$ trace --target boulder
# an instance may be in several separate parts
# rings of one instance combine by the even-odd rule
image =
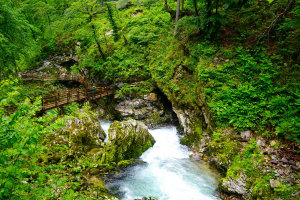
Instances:
[[[137,158],[143,154],[146,150],[154,145],[155,141],[153,137],[149,132],[147,127],[144,123],[131,119],[130,120],[121,122],[117,121],[112,123],[109,129],[108,137],[108,141],[105,146],[101,159],[101,162],[105,163],[112,162],[119,162],[125,160],[129,160],[133,158]]]
[[[278,188],[280,185],[281,184],[279,180],[275,179],[271,179],[270,182],[270,187],[274,189],[274,188]]]
[[[252,131],[249,130],[241,132],[241,138],[246,141],[250,141],[251,137],[251,132]]]
[[[43,143],[48,145],[52,149],[51,153],[48,158],[48,161],[57,163],[58,162],[69,159],[78,158],[84,155],[94,154],[94,152],[98,152],[104,144],[103,140],[106,138],[106,135],[100,124],[100,122],[95,113],[87,110],[82,109],[74,114],[73,118],[68,120],[67,126],[58,131],[52,134],[48,134],[44,139]],[[64,149],[52,148],[58,146],[57,145],[69,147]]]
[[[243,196],[247,194],[247,190],[246,183],[247,178],[246,175],[242,174],[241,174],[238,179],[235,179],[230,177],[226,180],[224,180],[222,181],[221,186],[222,190],[227,192],[230,193],[241,195]]]
[[[152,196],[148,197],[150,198],[144,197],[141,199],[133,199],[136,200],[156,200],[158,199]]]
[[[73,145],[97,146],[100,146],[106,137],[106,134],[102,128],[99,121],[94,113],[82,110],[81,110],[74,119],[70,120],[66,128],[65,127],[65,131],[69,133],[70,137],[69,139],[72,141]]]
[[[118,111],[122,118],[126,120],[132,118],[136,120],[140,120],[144,122],[148,127],[154,127],[160,124],[166,123],[171,120],[172,116],[168,113],[167,113],[162,101],[158,96],[156,93],[152,92],[142,96],[135,95],[131,95],[124,97],[120,97],[120,95],[115,95],[116,102],[117,102],[115,106],[115,110]]]

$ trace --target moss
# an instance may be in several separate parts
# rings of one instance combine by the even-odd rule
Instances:
[[[222,131],[217,131],[212,134],[211,140],[208,145],[208,154],[213,157],[217,158],[216,168],[223,174],[225,174],[227,170],[231,165],[234,159],[234,158],[239,152],[241,148],[241,143],[235,140],[234,141],[234,136],[233,134],[226,131],[220,132]]]
[[[134,161],[134,159],[129,159],[131,160],[123,160],[119,162],[118,161],[117,167],[120,168],[125,168],[131,165]]]
[[[194,121],[192,125],[191,126],[191,131],[189,134],[185,134],[185,135],[182,139],[181,137],[180,143],[186,145],[190,147],[195,146],[197,146],[202,138],[203,138],[203,123],[202,119],[197,119],[197,121]]]
[[[157,111],[159,112],[152,113],[150,117],[150,120],[148,120],[152,123],[150,124],[160,124],[164,123],[168,120],[166,116],[162,116],[164,112],[165,111]]]
[[[100,152],[102,149],[100,148],[93,148],[88,152],[86,153],[89,155],[93,155]]]
[[[103,153],[101,159],[101,163],[119,162],[125,160],[129,160],[133,158],[136,158],[142,155],[148,148],[152,147],[154,143],[154,139],[148,131],[146,126],[140,122],[133,120],[127,120],[129,121],[121,122],[116,121],[110,126],[109,133],[109,141],[105,144]]]

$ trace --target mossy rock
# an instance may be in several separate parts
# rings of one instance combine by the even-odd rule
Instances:
[[[125,168],[131,165],[134,161],[134,159],[130,159],[132,160],[123,160],[119,162],[118,161],[117,167],[120,168]]]
[[[81,110],[83,111],[77,112],[75,118],[69,122],[69,124],[65,130],[70,134],[70,138],[72,142],[73,143],[77,145],[92,146],[100,146],[102,141],[106,138],[106,135],[100,124],[99,120],[96,115],[96,114],[90,111]]]
[[[102,155],[101,162],[103,163],[118,162],[126,160],[129,160],[133,158],[137,158],[143,154],[146,150],[154,145],[155,141],[152,135],[148,132],[148,128],[144,123],[134,120],[130,119],[130,120],[122,122],[116,121],[111,124],[109,131],[108,137],[108,141],[104,148],[104,152]]]
[[[95,113],[89,110],[83,109],[76,112],[72,118],[68,120],[67,126],[63,128],[59,131],[52,134],[46,135],[43,141],[44,145],[51,147],[52,150],[48,157],[48,162],[57,163],[61,161],[77,159],[84,155],[85,156],[91,157],[95,155],[103,149],[104,143],[103,141],[106,137],[106,135],[100,124],[100,122]]]

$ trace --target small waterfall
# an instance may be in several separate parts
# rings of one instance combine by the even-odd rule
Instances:
[[[101,119],[100,123],[102,128],[106,134],[106,137],[104,141],[106,142],[108,139],[108,130],[109,128],[112,123],[111,121],[102,121]]]
[[[127,169],[106,185],[113,191],[115,191],[118,197],[123,200],[132,200],[138,198],[153,196],[161,200],[205,200],[218,199],[215,195],[217,184],[216,175],[205,165],[193,161],[188,157],[191,153],[188,148],[180,144],[176,129],[173,125],[161,128],[150,130],[150,132],[156,140],[155,145],[144,153],[140,158],[147,163],[131,167]]]

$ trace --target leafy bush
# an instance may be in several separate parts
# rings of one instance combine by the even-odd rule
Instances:
[[[252,55],[241,48],[237,48],[232,62],[226,63],[218,67],[213,66],[209,67],[200,64],[198,68],[198,76],[205,87],[205,92],[208,98],[208,103],[215,115],[221,127],[222,126],[233,126],[238,130],[243,130],[248,129],[257,130],[261,132],[266,128],[274,133],[282,134],[285,138],[295,140],[299,143],[299,119],[296,115],[299,110],[297,107],[297,102],[299,98],[297,91],[287,86],[282,86],[280,81],[280,66],[273,65],[271,59],[263,51],[259,51]]]
[[[170,15],[167,13],[161,12],[160,11],[153,8],[149,11],[142,11],[141,10],[142,14],[131,18],[127,24],[126,29],[128,29],[128,35],[132,42],[139,45],[146,46],[151,43],[153,43],[158,39],[159,35],[165,32],[166,32],[166,28],[167,28],[170,21]],[[130,14],[133,15],[133,13]]]
[[[46,115],[42,117],[33,117],[40,108],[41,103],[40,98],[31,103],[28,97],[24,100],[18,91],[18,87],[16,81],[7,80],[1,81],[0,89],[0,93],[5,95],[1,97],[0,106],[0,174],[0,199],[37,199],[46,197],[50,198],[55,196],[52,192],[53,185],[59,184],[60,181],[64,181],[47,173],[47,168],[40,163],[47,154],[48,149],[39,144],[44,135],[53,131],[60,127],[65,122],[61,121],[57,121],[53,123],[55,119],[53,115]],[[7,115],[4,108],[2,106],[14,106],[18,106],[12,114]],[[52,179],[52,183],[45,181],[51,179]],[[48,122],[52,122],[51,126]],[[49,166],[50,168],[55,166]]]

